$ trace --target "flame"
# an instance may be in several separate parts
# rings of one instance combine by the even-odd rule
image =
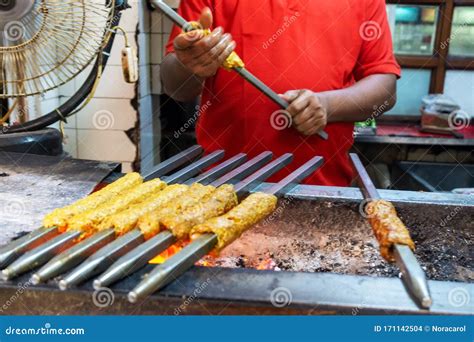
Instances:
[[[184,241],[171,246],[166,250],[148,262],[150,264],[161,264],[174,255],[182,250],[190,241]],[[201,259],[195,264],[196,266],[209,267],[214,267],[219,266],[219,256],[216,252],[212,252]],[[247,266],[247,262],[245,262],[246,267],[252,267],[258,270],[274,270],[277,265],[275,261],[270,257],[266,257],[257,264]]]
[[[189,242],[190,241],[186,241],[184,242],[180,242],[171,246],[160,254],[151,260],[150,259],[149,264],[161,264],[165,262],[168,259],[183,249]]]

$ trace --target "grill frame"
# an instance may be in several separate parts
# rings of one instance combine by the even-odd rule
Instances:
[[[47,314],[172,314],[186,302],[185,309],[180,309],[179,314],[335,314],[472,314],[474,307],[472,302],[460,307],[450,305],[447,296],[450,291],[459,288],[470,293],[474,293],[474,284],[448,281],[429,281],[434,303],[430,311],[421,310],[409,296],[399,279],[394,278],[342,275],[331,273],[316,273],[261,271],[250,269],[227,269],[216,267],[194,267],[174,282],[137,305],[128,303],[126,295],[154,266],[148,265],[143,269],[111,287],[115,294],[115,304],[105,307],[96,306],[92,300],[94,293],[91,280],[81,286],[63,292],[58,289],[56,281],[34,286],[28,283],[32,271],[9,282],[0,282],[0,303],[6,303],[0,309],[1,313],[12,314]],[[465,195],[410,192],[402,191],[380,190],[381,197],[396,204],[414,205],[421,204],[432,204],[441,206],[448,213],[458,206],[474,208],[474,200]],[[304,200],[328,200],[338,202],[360,202],[363,198],[359,189],[351,188],[299,185],[284,195]],[[289,288],[294,299],[288,306],[278,307],[272,304],[271,297],[272,291],[279,288]],[[206,290],[196,294],[196,283],[208,282]],[[262,183],[253,191],[264,191],[274,184]],[[118,174],[112,174],[109,179],[116,178]]]

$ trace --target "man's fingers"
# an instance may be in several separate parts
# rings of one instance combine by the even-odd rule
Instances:
[[[227,44],[222,52],[217,59],[217,62],[220,67],[224,62],[235,49],[236,45],[235,41],[231,41],[231,42]]]
[[[305,92],[301,92],[299,96],[297,97],[292,101],[287,109],[288,112],[294,117],[304,110],[310,103],[310,95]]]
[[[311,119],[313,115],[312,110],[310,107],[306,107],[305,109],[294,116],[293,117],[293,124],[296,126],[302,125],[302,124]]]
[[[213,17],[211,9],[208,7],[206,7],[202,10],[201,15],[199,20],[200,26],[201,24],[202,29],[209,29],[212,27],[213,21]]]
[[[284,93],[285,94],[280,95],[285,101],[290,102],[294,101],[299,95],[302,92],[299,90],[291,90]]]

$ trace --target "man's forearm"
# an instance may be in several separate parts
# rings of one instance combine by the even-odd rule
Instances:
[[[363,79],[352,86],[344,89],[324,92],[319,94],[322,102],[325,102],[328,110],[328,122],[355,121],[363,121],[369,118],[380,115],[389,110],[393,107],[396,101],[396,76],[389,74],[381,74],[377,75],[373,75]]]
[[[164,59],[161,66],[161,77],[164,93],[178,101],[190,101],[199,96],[202,92],[204,84],[204,80],[194,74],[184,66],[183,66],[174,53],[169,53]]]

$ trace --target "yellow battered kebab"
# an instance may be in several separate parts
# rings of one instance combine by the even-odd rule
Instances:
[[[196,239],[200,234],[212,233],[216,234],[218,239],[216,250],[220,251],[225,247],[241,236],[245,231],[269,215],[275,210],[277,203],[277,197],[273,195],[259,192],[250,195],[235,207],[223,215],[209,219],[203,223],[194,226],[190,232],[191,238]]]
[[[182,196],[175,201],[157,210],[148,213],[142,216],[138,221],[137,226],[141,231],[146,240],[158,234],[161,229],[161,219],[173,215],[179,216],[184,210],[197,203],[203,198],[211,194],[215,191],[215,187],[209,185],[205,186],[196,182],[195,184],[191,185],[188,191]]]
[[[72,204],[62,208],[57,208],[43,218],[43,227],[52,227],[56,226],[63,233],[67,228],[68,221],[74,216],[96,208],[101,205],[111,200],[115,197],[136,187],[143,183],[142,177],[137,173],[131,173],[124,176],[116,181],[97,191],[84,198],[79,200]]]
[[[121,236],[125,234],[135,227],[140,217],[159,209],[165,205],[169,205],[171,201],[175,199],[179,200],[178,196],[185,194],[189,190],[189,186],[181,184],[175,184],[167,187],[163,190],[153,195],[147,200],[131,206],[127,209],[109,217],[102,221],[99,225],[99,230],[113,228],[117,236]]]
[[[393,248],[395,244],[407,245],[413,250],[415,249],[415,245],[406,227],[398,216],[395,208],[392,203],[384,200],[373,200],[368,203],[365,208],[365,211],[368,217],[368,220],[379,243],[381,255],[387,260],[391,262],[395,262],[395,257],[393,253]]]
[[[108,217],[127,209],[131,206],[144,201],[151,196],[165,188],[168,185],[160,179],[155,179],[141,184],[123,194],[121,194],[97,207],[74,216],[68,221],[68,231],[73,230],[84,232],[82,237],[88,236],[98,231],[100,223]]]
[[[221,215],[233,208],[238,204],[238,200],[237,195],[232,185],[222,185],[211,193],[203,197],[201,201],[181,212],[180,215],[170,214],[166,214],[162,216],[161,221],[162,226],[172,232],[173,235],[178,239],[187,238],[193,226],[201,223],[210,218]]]

